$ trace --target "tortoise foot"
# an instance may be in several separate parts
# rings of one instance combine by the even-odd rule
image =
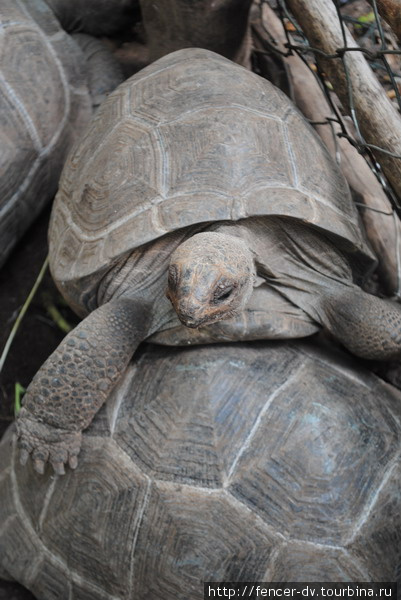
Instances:
[[[74,470],[77,466],[77,457],[79,453],[81,445],[81,431],[67,431],[47,424],[41,423],[30,417],[22,414],[24,409],[22,409],[20,415],[17,420],[17,427],[18,443],[20,450],[20,463],[25,466],[30,456],[33,462],[33,466],[36,472],[43,474],[47,463],[51,464],[55,473],[62,476],[65,472],[64,465],[68,464]]]

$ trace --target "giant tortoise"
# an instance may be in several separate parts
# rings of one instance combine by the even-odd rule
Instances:
[[[250,58],[252,45],[249,23],[249,15],[252,2],[248,0],[220,0],[214,3],[207,0],[199,0],[192,2],[185,0],[140,0],[143,27],[147,36],[147,42],[150,58],[153,61],[168,53],[187,47],[199,47],[214,51],[241,64],[250,68],[251,62]]]
[[[121,29],[126,28],[129,24],[133,25],[134,18],[138,9],[138,0],[45,0],[65,30],[71,33],[76,32],[90,34],[96,36],[110,35],[115,34]]]
[[[68,151],[89,121],[92,113],[92,105],[97,106],[103,97],[123,81],[120,67],[100,41],[81,36],[74,39],[65,33],[44,0],[2,0],[0,12],[0,266],[4,263],[11,249],[43,207],[56,193],[59,176]]]
[[[10,429],[0,447],[0,575],[26,585],[41,600],[203,600],[203,581],[384,581],[401,583],[401,393],[372,374],[306,341],[265,341],[174,349],[152,345],[140,351],[83,437],[79,467],[62,477],[52,474],[50,466],[42,477],[30,465],[20,467],[15,437]]]
[[[354,282],[374,264],[346,183],[318,137],[285,95],[264,79],[209,51],[189,48],[163,57],[126,82],[108,97],[65,166],[52,214],[49,234],[51,271],[58,287],[75,310],[86,318],[68,335],[35,376],[29,388],[18,421],[22,461],[27,462],[30,453],[39,472],[49,459],[57,472],[64,472],[64,462],[76,467],[82,432],[110,393],[142,340],[147,339],[169,345],[308,336],[325,326],[352,352],[368,358],[384,358],[401,352],[401,307],[363,292]]]

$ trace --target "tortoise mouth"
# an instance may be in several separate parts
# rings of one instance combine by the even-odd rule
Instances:
[[[211,315],[196,318],[188,315],[177,313],[179,319],[182,324],[187,327],[192,329],[196,329],[202,326],[206,326],[217,322],[231,318],[235,315],[234,311],[228,311],[228,312]]]

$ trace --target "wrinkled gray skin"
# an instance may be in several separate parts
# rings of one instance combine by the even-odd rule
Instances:
[[[113,34],[130,22],[133,14],[138,6],[137,0],[46,0],[46,2],[52,10],[64,29],[69,32],[82,32],[97,36]]]
[[[234,223],[216,223],[200,230],[189,228],[168,235],[125,256],[104,277],[98,289],[99,308],[90,313],[64,340],[43,366],[30,385],[17,424],[21,450],[21,461],[25,463],[31,453],[36,471],[43,473],[46,461],[50,461],[55,471],[62,474],[65,462],[75,469],[81,441],[81,431],[89,425],[94,415],[109,395],[141,341],[145,339],[165,344],[188,344],[230,340],[302,337],[313,333],[323,326],[355,354],[367,358],[388,358],[401,352],[401,310],[398,305],[381,300],[364,292],[352,282],[352,268],[345,256],[327,239],[316,230],[287,218],[252,218]]]
[[[87,78],[87,82],[91,97],[93,110],[96,111],[97,109],[110,92],[114,90],[124,79],[123,73],[120,65],[113,55],[103,42],[89,35],[81,33],[76,33],[71,36],[80,48],[85,58]]]
[[[193,47],[205,48],[218,53],[250,69],[250,52],[252,45],[249,24],[249,16],[251,4],[251,0],[220,0],[216,2],[184,0],[140,0],[141,11],[151,62],[169,53],[182,48]]]

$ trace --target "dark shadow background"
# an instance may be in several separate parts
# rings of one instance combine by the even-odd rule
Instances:
[[[45,306],[47,302],[52,302],[72,326],[78,322],[77,317],[63,304],[48,271],[21,324],[12,346],[0,377],[0,438],[14,418],[15,383],[19,382],[22,386],[27,387],[36,372],[49,355],[57,346],[65,335],[50,317]],[[39,273],[47,254],[47,229],[50,210],[48,209],[30,229],[15,249],[5,266],[0,270],[0,354],[3,348],[14,322],[30,291]],[[0,580],[0,600],[33,600],[34,596],[19,584]]]

